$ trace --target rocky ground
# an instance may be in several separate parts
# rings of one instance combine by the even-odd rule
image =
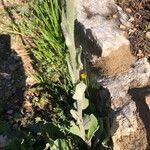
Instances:
[[[17,7],[17,5],[23,4],[23,1],[18,0],[12,1],[14,0],[1,0],[0,5],[0,17],[2,18],[0,21],[0,105],[0,115],[11,123],[17,129],[18,125],[15,120],[21,113],[24,114],[24,118],[32,116],[34,112],[33,107],[37,106],[36,109],[41,110],[44,115],[43,109],[45,104],[48,106],[47,111],[51,110],[51,109],[46,101],[43,106],[43,104],[39,104],[35,105],[36,104],[31,103],[34,97],[39,97],[39,93],[29,90],[26,91],[27,88],[36,83],[32,77],[33,72],[34,73],[31,60],[27,53],[21,40],[21,36],[17,33],[12,31],[12,29],[8,26],[13,23],[11,18],[20,19],[16,17],[18,16],[14,16],[8,11],[13,7]],[[133,54],[138,58],[146,57],[150,59],[150,1],[146,0],[116,0],[117,4],[121,6],[127,13],[129,15],[133,25],[131,29],[128,30],[125,26],[120,26],[121,29],[128,32],[128,37],[131,43],[131,49]],[[145,100],[147,104],[150,104],[150,99],[148,95]],[[1,105],[6,106],[1,108]]]
[[[145,56],[148,57],[150,57],[150,1],[148,0],[116,0],[116,3],[129,15],[131,22],[132,20],[132,25],[133,25],[131,29],[128,29],[124,27],[121,27],[123,31],[124,30],[128,30],[128,37],[130,41],[131,45],[131,49],[133,54],[139,58],[141,58]]]

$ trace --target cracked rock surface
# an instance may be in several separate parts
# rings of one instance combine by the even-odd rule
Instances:
[[[149,148],[150,140],[150,118],[149,113],[150,111],[145,101],[146,97],[150,95],[150,64],[146,58],[143,58],[136,62],[132,68],[125,74],[110,78],[105,78],[101,79],[98,81],[101,85],[109,90],[111,97],[111,108],[115,111],[116,117],[112,129],[112,137],[114,145],[114,150],[132,150],[136,149],[140,150],[143,149],[145,150]]]

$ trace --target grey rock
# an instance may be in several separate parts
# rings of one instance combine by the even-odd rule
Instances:
[[[109,78],[104,77],[104,78],[99,79],[98,81],[103,87],[108,89],[110,93],[111,97],[111,107],[114,111],[116,114],[116,118],[113,125],[112,130],[112,137],[114,145],[114,150],[123,150],[121,149],[128,150],[141,150],[141,149],[145,150],[148,148],[149,144],[150,137],[149,136],[150,126],[148,125],[150,122],[149,112],[148,111],[144,111],[144,109],[147,109],[144,103],[144,98],[148,95],[150,94],[150,65],[147,59],[143,58],[136,62],[132,68],[127,73],[123,75],[119,75],[115,77]],[[143,87],[147,87],[147,89],[144,89],[144,94],[142,97],[142,90],[143,89],[139,90],[140,94],[141,95],[135,94],[135,101],[132,93],[138,88],[142,88]],[[138,105],[142,108],[142,112],[138,109]],[[144,115],[146,116],[144,117],[140,117]],[[141,104],[139,105],[139,100]],[[142,103],[143,100],[143,105]]]
[[[85,40],[84,43],[79,43],[77,44],[81,45],[76,47],[82,47],[83,51],[88,51],[89,47],[88,44],[90,40],[99,46],[100,47],[96,51],[100,53],[100,58],[94,57],[96,55],[92,54],[91,59],[90,61],[94,62],[93,63],[94,67],[98,68],[101,72],[102,73],[109,76],[113,76],[121,72],[123,73],[126,72],[135,61],[135,58],[131,55],[130,48],[130,44],[128,40],[125,36],[125,32],[120,29],[121,24],[127,28],[131,28],[131,23],[127,20],[129,20],[129,17],[123,11],[120,7],[115,4],[114,0],[75,0],[76,7],[77,13],[77,20],[83,27],[85,34],[89,40]],[[93,51],[94,51],[95,47],[93,47],[93,50],[90,47],[90,51]],[[117,62],[115,53],[117,53],[117,58],[119,59]],[[81,38],[81,32],[77,32],[80,36]],[[86,43],[87,47],[84,47]]]

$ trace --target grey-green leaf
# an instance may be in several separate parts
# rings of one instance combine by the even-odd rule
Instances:
[[[81,137],[81,133],[79,128],[72,120],[71,125],[71,127],[69,131],[75,135],[79,136],[80,137]]]
[[[89,116],[89,121],[87,122],[86,127],[90,127],[89,128],[86,135],[86,140],[89,141],[91,140],[95,133],[99,128],[98,121],[96,117],[92,114]]]

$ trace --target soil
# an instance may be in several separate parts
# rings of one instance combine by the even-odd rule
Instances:
[[[14,24],[17,25],[17,21],[18,22],[22,21],[20,15],[15,13],[14,8],[19,8],[25,4],[25,1],[15,0],[0,0],[0,15],[1,19],[0,24],[0,119],[3,119],[9,122],[9,124],[13,127],[18,129],[21,126],[26,126],[28,122],[32,121],[38,117],[46,120],[50,120],[52,108],[50,101],[50,96],[47,96],[47,91],[42,89],[38,90],[38,84],[35,78],[35,72],[33,65],[32,60],[29,55],[24,44],[24,39],[23,35],[18,32],[13,30]],[[0,147],[1,149],[1,142]]]
[[[0,24],[0,115],[13,124],[15,119],[16,119],[15,114],[19,115],[21,114],[21,110],[24,110],[24,102],[29,96],[28,92],[27,92],[30,87],[31,86],[36,83],[35,79],[33,77],[35,72],[32,66],[32,62],[27,52],[23,43],[21,35],[14,31],[12,31],[12,29],[14,22],[18,22],[20,18],[15,14],[12,14],[11,9],[15,7],[21,6],[24,4],[23,1],[17,0],[12,0],[6,1],[8,0],[4,0],[0,1],[0,15],[1,19]]]
[[[148,0],[116,0],[116,3],[132,18],[133,28],[128,31],[129,41],[130,39],[132,53],[139,58],[141,58],[145,56],[148,57],[150,57],[150,38],[148,38],[146,37],[146,33],[150,31],[150,1]]]

